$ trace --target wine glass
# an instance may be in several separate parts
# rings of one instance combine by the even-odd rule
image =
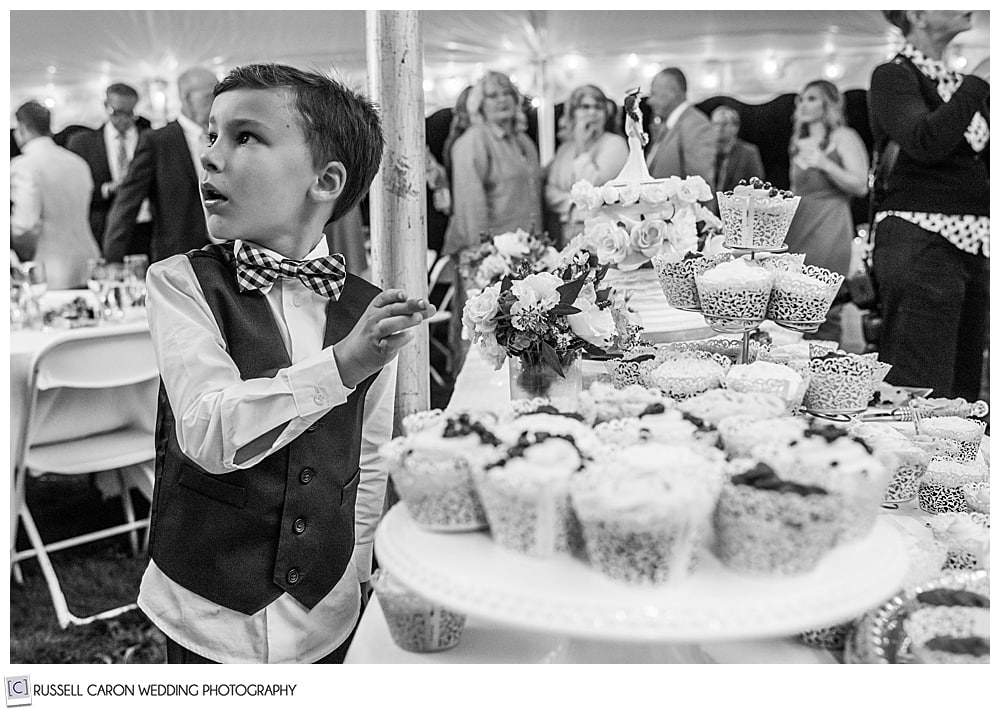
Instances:
[[[32,261],[27,261],[22,263],[21,267],[33,299],[37,302],[47,292],[47,276],[44,263]]]
[[[105,263],[104,268],[104,279],[102,292],[104,296],[104,306],[107,317],[116,320],[122,320],[125,315],[125,308],[130,305],[126,282],[126,271],[123,263]]]
[[[145,298],[146,294],[145,283],[146,274],[149,264],[148,257],[143,254],[125,255],[124,260],[125,277],[128,295],[129,305],[134,308],[141,308],[145,306]]]
[[[106,313],[107,307],[105,290],[107,282],[106,277],[106,261],[102,258],[92,258],[87,261],[87,286],[98,302],[97,309],[98,319],[107,318],[110,314]]]

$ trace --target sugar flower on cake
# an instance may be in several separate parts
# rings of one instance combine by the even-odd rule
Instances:
[[[712,199],[711,189],[700,176],[690,176],[684,179],[675,176],[646,182],[611,182],[597,188],[586,180],[578,181],[571,190],[571,196],[577,209],[584,214],[584,230],[575,240],[579,243],[573,248],[586,248],[595,252],[601,264],[612,265],[621,270],[635,269],[655,256],[670,254],[680,259],[685,253],[698,250],[706,238],[722,227],[715,215],[701,204]]]

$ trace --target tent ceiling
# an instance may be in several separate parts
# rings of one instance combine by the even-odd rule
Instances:
[[[630,86],[647,86],[651,72],[674,63],[688,71],[694,99],[725,92],[751,102],[796,89],[834,64],[839,75],[833,76],[844,89],[865,86],[872,67],[892,51],[897,39],[878,11],[717,11],[568,11],[560,10],[460,11],[421,11],[428,110],[452,102],[459,90],[484,69],[499,68],[514,74],[528,93],[539,90],[539,60],[546,60],[546,74],[555,99],[560,101],[575,85],[594,82],[615,96]],[[50,96],[56,105],[56,124],[99,119],[101,92],[109,81],[128,80],[148,95],[158,79],[168,88],[182,69],[200,63],[220,70],[248,61],[279,61],[304,66],[334,67],[350,81],[363,86],[365,74],[365,12],[360,10],[322,11],[168,11],[136,10],[128,11],[10,11],[11,102]],[[962,53],[975,62],[989,51],[989,11],[976,11],[973,30],[958,37]],[[761,62],[771,62],[762,73]]]

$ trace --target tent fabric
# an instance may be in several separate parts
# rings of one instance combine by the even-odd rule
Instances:
[[[512,73],[526,94],[561,102],[576,85],[593,82],[619,102],[627,89],[638,85],[647,90],[652,73],[665,66],[680,66],[688,75],[690,95],[696,102],[717,95],[733,96],[744,102],[765,102],[825,75],[844,90],[866,88],[871,69],[894,51],[900,39],[878,10],[623,10],[619,11],[569,10],[420,11],[424,53],[425,113],[453,104],[458,92],[488,68]],[[158,123],[177,114],[176,76],[187,67],[200,63],[222,74],[232,66],[253,61],[278,61],[305,67],[333,68],[354,87],[366,87],[365,11],[361,10],[214,10],[210,11],[118,10],[38,11],[10,11],[11,108],[30,98],[51,100],[55,129],[71,124],[96,125],[102,121],[102,90],[113,81],[128,81],[141,91],[140,110]],[[989,11],[975,11],[973,30],[958,37],[957,50],[971,67],[989,52]]]

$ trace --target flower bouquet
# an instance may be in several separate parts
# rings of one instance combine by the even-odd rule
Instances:
[[[522,229],[493,236],[485,236],[479,246],[462,251],[459,257],[459,270],[466,288],[482,289],[497,282],[506,274],[518,277],[551,269],[556,266],[558,251],[551,246],[545,236],[532,234]]]
[[[701,203],[712,199],[711,189],[701,176],[689,176],[685,179],[674,177],[643,182],[610,182],[598,188],[584,179],[573,185],[571,195],[575,205],[585,216],[584,231],[569,243],[595,252],[600,264],[613,266],[624,271],[635,269],[648,262],[654,257],[672,255],[678,262],[688,252],[700,251],[706,240],[721,231],[721,221]]]
[[[463,338],[477,345],[496,371],[510,357],[512,396],[534,397],[553,396],[552,387],[560,384],[567,385],[570,390],[579,390],[579,357],[583,351],[600,357],[637,339],[640,331],[621,296],[611,288],[602,288],[601,281],[608,268],[599,265],[595,254],[585,250],[578,250],[563,257],[553,269],[516,277],[507,273],[500,281],[483,288],[470,290],[463,312]],[[561,393],[575,398],[575,392]]]

